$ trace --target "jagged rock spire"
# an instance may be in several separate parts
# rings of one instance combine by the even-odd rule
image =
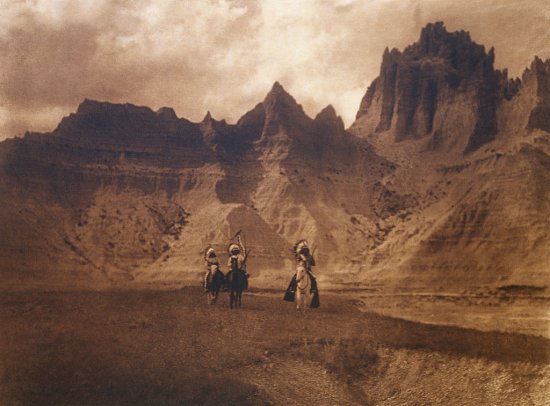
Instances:
[[[283,87],[279,82],[275,82],[272,88],[264,100],[264,105],[267,111],[284,109],[285,110],[299,110],[303,112],[302,108],[296,101]]]
[[[465,152],[471,151],[494,138],[497,130],[496,110],[499,102],[504,98],[509,98],[517,86],[510,86],[505,73],[494,69],[494,50],[485,51],[484,46],[474,43],[467,31],[448,32],[443,22],[429,23],[422,29],[419,40],[406,48],[403,52],[386,48],[383,55],[379,77],[374,80],[363,98],[356,118],[369,125],[367,131],[374,132],[391,131],[396,141],[433,137],[439,141],[464,134],[469,134],[467,141],[448,143],[461,146]],[[459,134],[452,135],[454,129],[445,124],[447,118],[444,113],[457,99],[458,95],[466,95],[472,101],[463,107],[472,111],[463,113],[473,118]],[[437,145],[432,141],[431,146]]]

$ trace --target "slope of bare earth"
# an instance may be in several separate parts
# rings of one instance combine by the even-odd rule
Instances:
[[[243,309],[228,310],[225,294],[217,305],[209,306],[199,289],[186,288],[178,291],[45,292],[5,293],[0,300],[0,322],[7,333],[0,336],[0,402],[5,404],[295,404],[470,405],[474,404],[545,405],[550,401],[550,343],[547,338],[418,323],[360,312],[354,301],[335,295],[323,295],[321,308],[306,314],[297,313],[291,304],[282,301],[280,297],[245,294]]]
[[[424,28],[419,42],[406,49],[402,54],[397,51],[385,54],[380,76],[368,90],[357,119],[350,131],[372,143],[376,154],[394,163],[395,171],[383,177],[380,182],[393,190],[397,196],[411,196],[412,205],[400,210],[385,220],[390,232],[379,246],[366,252],[361,275],[369,282],[432,292],[438,290],[459,292],[484,286],[495,288],[500,286],[519,285],[544,289],[547,285],[550,266],[550,204],[550,135],[544,119],[548,111],[550,61],[544,62],[537,58],[520,80],[506,81],[504,74],[492,70],[492,56],[471,41],[465,32],[447,33],[441,24]],[[420,69],[437,62],[448,73],[423,75],[417,80],[393,80],[391,65],[399,72]],[[434,89],[422,88],[426,97],[433,97],[433,111],[428,125],[417,127],[418,122],[426,121],[424,106],[410,95],[431,80],[440,81]],[[485,66],[470,72],[447,52],[460,42],[457,52],[466,52],[463,58],[471,58],[471,66]],[[487,97],[491,92],[495,109],[490,111],[472,104],[476,97]],[[500,87],[473,91],[483,81],[503,74]],[[454,73],[459,75],[459,86],[446,82]],[[402,128],[398,123],[410,121],[410,126]],[[480,82],[479,74],[488,76]]]
[[[450,154],[437,154],[427,151],[411,153],[411,149],[420,148],[419,142],[405,142],[389,147],[372,139],[377,152],[383,156],[387,153],[397,162],[397,172],[384,179],[401,194],[414,193],[420,205],[391,219],[392,232],[381,245],[367,254],[364,274],[373,282],[392,281],[401,284],[406,281],[407,287],[461,291],[469,287],[484,286],[526,285],[542,287],[547,286],[550,257],[547,248],[550,244],[550,207],[548,203],[550,198],[550,156],[546,150],[550,137],[547,133],[535,132],[525,135],[512,142],[506,139],[495,141],[483,149],[465,157],[454,157]]]
[[[369,87],[354,124],[348,132],[330,105],[313,118],[276,82],[266,98],[234,124],[214,120],[209,114],[198,124],[178,117],[167,107],[155,112],[146,107],[84,100],[75,113],[65,118],[51,134],[34,134],[0,143],[0,267],[2,286],[25,290],[34,286],[103,288],[114,285],[174,285],[198,281],[202,272],[202,250],[210,243],[223,255],[231,235],[242,228],[251,253],[249,266],[255,286],[275,286],[286,280],[292,268],[291,246],[303,236],[317,249],[318,277],[327,286],[368,285],[405,286],[414,290],[460,292],[485,286],[494,288],[511,285],[546,287],[550,265],[550,137],[546,114],[550,112],[550,63],[536,59],[519,82],[493,68],[494,53],[473,42],[467,32],[448,33],[441,22],[423,28],[419,41],[402,51],[385,52],[379,78]]]
[[[375,182],[384,174],[391,172],[391,164],[373,153],[369,143],[346,132],[341,121],[330,105],[312,120],[277,82],[266,99],[233,125],[207,117],[200,124],[178,119],[170,108],[154,112],[144,107],[111,104],[86,100],[50,134],[30,134],[22,139],[8,140],[0,145],[0,222],[6,232],[0,237],[2,285],[25,289],[36,285],[73,288],[86,286],[99,288],[115,284],[171,284],[198,280],[202,271],[202,250],[210,243],[223,255],[230,235],[243,228],[249,249],[253,252],[249,264],[258,283],[271,284],[287,277],[290,249],[296,240],[306,235],[317,248],[318,257],[345,279],[347,268],[336,265],[346,262],[357,269],[355,259],[367,244],[376,245],[387,231],[378,221],[379,212],[385,215],[386,189]]]

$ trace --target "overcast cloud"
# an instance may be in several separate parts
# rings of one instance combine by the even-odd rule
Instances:
[[[279,81],[304,107],[311,117],[331,103],[349,126],[352,122],[361,98],[371,81],[377,76],[383,50],[387,46],[401,49],[418,39],[421,28],[428,22],[444,21],[448,30],[467,29],[475,41],[495,50],[497,68],[508,68],[511,75],[518,76],[535,56],[550,58],[550,2],[541,0],[464,0],[460,2],[453,0],[163,0],[32,0],[26,1],[0,0],[0,139],[21,134],[26,130],[50,131],[85,98],[146,105],[154,109],[164,106],[173,107],[179,116],[199,122],[209,109],[214,117],[234,122],[263,99],[275,81]]]

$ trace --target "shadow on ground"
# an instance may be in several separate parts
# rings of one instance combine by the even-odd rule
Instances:
[[[485,386],[508,380],[514,393],[496,393],[489,401],[506,404],[530,395],[535,403],[544,399],[550,361],[550,340],[540,337],[429,325],[360,312],[354,302],[335,295],[323,297],[322,307],[303,315],[279,298],[245,295],[243,308],[231,311],[223,301],[209,308],[200,290],[188,288],[178,291],[57,292],[7,293],[0,300],[0,320],[3,331],[0,343],[0,404],[259,404],[377,404],[399,404],[410,397],[434,404],[445,404],[437,380],[441,377],[452,380],[455,373],[465,378],[464,385],[473,385],[479,393],[471,390],[466,401],[484,399]],[[466,396],[462,387],[456,387],[457,396]],[[401,383],[395,379],[401,374],[407,375]],[[406,392],[413,389],[422,391],[423,395]]]

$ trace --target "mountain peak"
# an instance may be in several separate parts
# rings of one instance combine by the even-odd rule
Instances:
[[[453,66],[460,63],[458,61],[465,60],[468,65],[487,58],[484,46],[475,43],[471,38],[469,32],[464,30],[453,32],[448,32],[443,22],[428,23],[421,31],[419,41],[405,49],[405,53],[410,56],[418,58],[427,57],[436,57],[449,60]]]
[[[79,105],[77,109],[76,114],[85,114],[90,112],[95,111],[102,105],[105,103],[96,100],[85,98]]]
[[[527,126],[528,129],[540,129],[550,133],[550,59],[544,61],[536,55],[531,64],[530,68],[526,69],[523,75],[523,81],[526,86],[531,86],[536,93],[537,97],[535,106],[531,110]]]
[[[420,138],[437,135],[438,139],[460,138],[462,133],[456,132],[444,123],[442,106],[455,104],[455,95],[469,98],[472,102],[471,114],[473,118],[467,131],[471,133],[463,152],[472,151],[484,143],[493,139],[497,130],[496,109],[501,98],[513,95],[517,85],[507,83],[506,73],[494,70],[494,50],[485,51],[485,47],[473,41],[467,31],[448,32],[443,22],[434,22],[426,25],[421,31],[419,40],[406,48],[402,53],[397,50],[386,48],[383,54],[379,77],[374,80],[363,98],[357,116],[373,132],[391,131],[395,141]],[[449,148],[458,145],[456,141],[448,142]],[[442,145],[438,140],[431,145]]]
[[[333,104],[329,104],[329,105],[322,109],[318,116],[324,116],[337,117],[337,115],[336,111],[332,105]]]
[[[447,32],[444,22],[440,21],[434,23],[429,23],[421,30],[420,39],[420,43],[427,41],[431,39],[440,39],[450,34]]]
[[[542,60],[539,56],[535,55],[530,67],[531,70],[536,71],[541,71],[548,70],[550,66],[550,59],[545,61]]]
[[[119,104],[121,103],[114,103],[103,101],[99,101],[85,98],[79,105],[75,114],[77,116],[85,116],[91,114],[98,114],[110,116],[116,116],[120,115],[124,116],[130,114],[142,114],[152,116],[155,114],[149,107],[143,106],[139,106],[129,103]]]
[[[162,119],[169,120],[177,120],[177,116],[173,108],[167,107],[162,107],[156,111],[156,115]]]
[[[279,82],[275,82],[270,92],[269,92],[264,100],[263,104],[265,107],[267,113],[295,112],[300,113],[305,115],[302,106],[298,104],[294,98],[287,92]]]
[[[339,131],[343,131],[345,127],[343,121],[340,116],[337,115],[336,111],[332,105],[328,105],[318,113],[314,120],[318,124],[332,128]]]
[[[267,94],[266,99],[272,98],[271,99],[284,97],[282,98],[292,98],[292,97],[277,80],[273,85],[269,93]]]
[[[270,91],[284,91],[284,89],[282,85],[277,81],[275,81],[272,87],[272,90]]]
[[[329,104],[329,105],[324,108],[319,112],[315,118],[316,121],[320,120],[325,121],[332,121],[341,120],[333,106]]]

